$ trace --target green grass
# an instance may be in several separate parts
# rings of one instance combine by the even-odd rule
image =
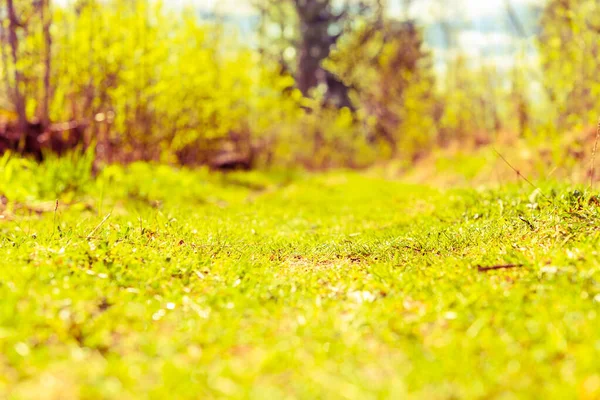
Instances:
[[[346,172],[313,175],[290,173],[218,175],[137,164],[126,169],[111,167],[92,180],[74,160],[53,160],[41,166],[6,157],[0,167],[0,190],[8,199],[0,220],[0,398],[20,399],[181,398],[329,399],[410,398],[421,399],[600,398],[600,303],[599,210],[589,192],[557,183],[544,185],[545,198],[523,184],[498,188],[440,190]],[[522,263],[522,267],[482,272],[477,267]]]

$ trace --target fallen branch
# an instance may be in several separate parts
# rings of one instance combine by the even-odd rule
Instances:
[[[510,269],[522,267],[525,265],[523,264],[507,264],[505,265],[497,265],[484,267],[479,265],[477,267],[479,272],[486,272],[496,270],[506,269]]]

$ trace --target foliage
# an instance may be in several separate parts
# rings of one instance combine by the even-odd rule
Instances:
[[[107,161],[158,160],[188,164],[209,164],[219,153],[237,153],[249,158],[254,165],[300,163],[309,167],[362,166],[374,161],[379,150],[365,128],[378,114],[367,106],[365,98],[374,96],[365,86],[360,90],[362,115],[351,115],[331,103],[333,89],[322,91],[316,86],[305,99],[295,88],[291,74],[298,74],[283,59],[279,62],[269,57],[269,52],[257,52],[236,36],[227,34],[223,23],[201,21],[191,12],[178,12],[164,7],[161,2],[112,0],[102,3],[94,0],[66,5],[53,3],[51,19],[51,62],[46,64],[45,53],[46,40],[41,11],[23,2],[15,2],[19,19],[28,23],[17,32],[19,48],[16,65],[6,53],[1,71],[9,86],[22,87],[11,79],[13,71],[21,72],[28,120],[44,119],[40,113],[42,101],[49,95],[49,121],[83,121],[88,126],[83,144],[95,146],[98,159]],[[403,87],[407,79],[416,81],[407,91],[409,100],[378,99],[377,104],[389,102],[390,113],[398,113],[405,124],[388,128],[395,137],[400,130],[406,131],[403,143],[393,146],[392,155],[400,145],[408,156],[418,147],[428,145],[435,134],[431,118],[419,117],[430,112],[429,93],[433,84],[432,76],[423,63],[424,73],[415,65],[407,69],[407,74],[416,76],[399,79],[398,85]],[[364,69],[373,68],[380,88],[385,80],[394,80],[390,67],[379,69],[364,59]],[[292,9],[269,3],[270,19],[275,8],[281,8],[280,28],[290,21]],[[340,22],[345,38],[356,28]],[[336,80],[343,96],[343,85],[327,70],[328,80]],[[47,90],[40,86],[46,73],[50,76]],[[387,43],[388,53],[403,46]],[[296,37],[302,31],[291,29]],[[289,36],[290,28],[280,32]],[[402,57],[402,52],[398,50],[395,57]],[[427,139],[420,137],[425,130]],[[8,25],[1,32],[8,33]]]
[[[541,70],[528,61],[534,57],[525,45],[511,69],[476,61],[456,48],[447,49],[444,56],[432,53],[424,43],[425,28],[406,17],[392,18],[381,1],[342,2],[254,0],[258,12],[257,37],[240,37],[225,18],[200,19],[194,10],[182,10],[156,0],[124,0],[60,2],[12,0],[0,6],[0,79],[3,89],[0,100],[9,110],[0,109],[0,151],[27,152],[41,158],[37,148],[44,144],[62,154],[65,147],[94,147],[97,159],[108,163],[147,160],[193,165],[260,167],[301,165],[311,168],[368,166],[382,159],[396,158],[408,164],[439,146],[468,142],[483,145],[503,136],[546,138],[564,130],[590,125],[595,119],[594,100],[599,91],[594,79],[597,66],[598,5],[593,1],[548,1],[540,23],[539,48]],[[443,57],[445,68],[438,68]],[[53,145],[62,141],[70,146]]]
[[[599,42],[600,34],[599,5],[597,1],[589,0],[550,0],[545,9],[541,23],[542,31],[540,37],[539,46],[545,86],[556,116],[555,122],[559,130],[585,126],[595,123],[599,119],[596,106],[600,88],[597,78],[597,73],[599,66]]]
[[[0,194],[16,203],[24,203],[31,200],[41,198],[55,199],[60,197],[65,200],[69,200],[84,192],[92,180],[92,166],[95,156],[91,149],[84,152],[72,152],[62,157],[48,152],[43,168],[31,160],[23,158],[7,152],[0,159]]]
[[[395,156],[399,151],[405,156],[410,156],[418,150],[432,145],[435,139],[436,130],[433,112],[436,100],[434,96],[434,81],[429,54],[424,50],[420,31],[411,22],[403,23],[394,22],[386,25],[378,31],[373,31],[371,26],[364,24],[352,34],[342,38],[337,48],[328,61],[327,67],[340,76],[345,84],[353,90],[354,104],[369,130],[370,139],[387,144],[389,154]]]
[[[439,125],[441,132],[441,140],[445,142],[458,139],[463,141],[471,139],[488,142],[499,132],[504,124],[509,124],[511,119],[506,115],[502,113],[502,107],[508,103],[503,88],[505,78],[495,67],[488,65],[472,66],[463,55],[459,54],[448,62],[447,78],[442,89],[442,109]]]
[[[269,65],[263,65],[256,53],[240,44],[236,38],[224,34],[221,26],[199,21],[193,13],[167,11],[160,2],[112,0],[104,3],[94,1],[80,2],[70,7],[55,5],[53,17],[54,24],[51,117],[52,121],[85,120],[91,124],[88,141],[98,142],[98,154],[103,159],[160,159],[171,160],[190,144],[196,146],[201,162],[204,149],[214,151],[214,144],[229,140],[240,146],[260,146],[263,140],[273,139],[277,133],[270,128],[294,120],[299,96],[282,93],[290,84],[288,77]],[[39,51],[41,44],[21,35],[27,45],[19,56],[27,65],[17,66],[25,71],[25,82],[32,82],[25,89],[30,120],[39,107],[38,84],[43,70],[40,57],[34,57]],[[28,30],[36,30],[33,19]],[[20,9],[23,19],[29,11]]]

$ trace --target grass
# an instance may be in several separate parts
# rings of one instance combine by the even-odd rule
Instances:
[[[407,398],[421,399],[600,398],[600,276],[598,200],[585,190],[558,183],[543,184],[543,195],[523,183],[492,188],[443,190],[348,172],[308,175],[300,173],[254,173],[219,175],[138,164],[126,168],[110,167],[92,180],[74,160],[54,160],[39,166],[7,156],[0,166],[0,192],[4,193],[0,229],[0,398],[18,399],[183,398],[325,398],[338,399]],[[515,267],[485,271],[481,269],[511,265]]]

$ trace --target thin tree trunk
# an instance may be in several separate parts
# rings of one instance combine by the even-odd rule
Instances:
[[[40,119],[44,127],[47,128],[50,124],[50,117],[49,112],[50,104],[50,100],[52,96],[51,80],[52,64],[52,38],[50,29],[51,27],[52,21],[50,0],[42,0],[41,9],[41,14],[43,26],[43,33],[45,46],[44,65],[44,93],[42,103],[41,117]]]
[[[8,40],[6,36],[6,30],[4,26],[4,21],[0,21],[0,58],[2,73],[4,80],[5,92],[12,96],[13,91],[11,87],[10,78],[9,66],[10,66],[8,51]]]
[[[13,0],[7,0],[8,15],[9,21],[9,42],[11,49],[14,72],[13,100],[15,111],[18,115],[18,126],[21,134],[25,134],[27,131],[28,122],[26,112],[26,104],[25,99],[21,90],[24,83],[24,77],[18,65],[19,57],[19,41],[17,31],[21,26],[16,13]]]

